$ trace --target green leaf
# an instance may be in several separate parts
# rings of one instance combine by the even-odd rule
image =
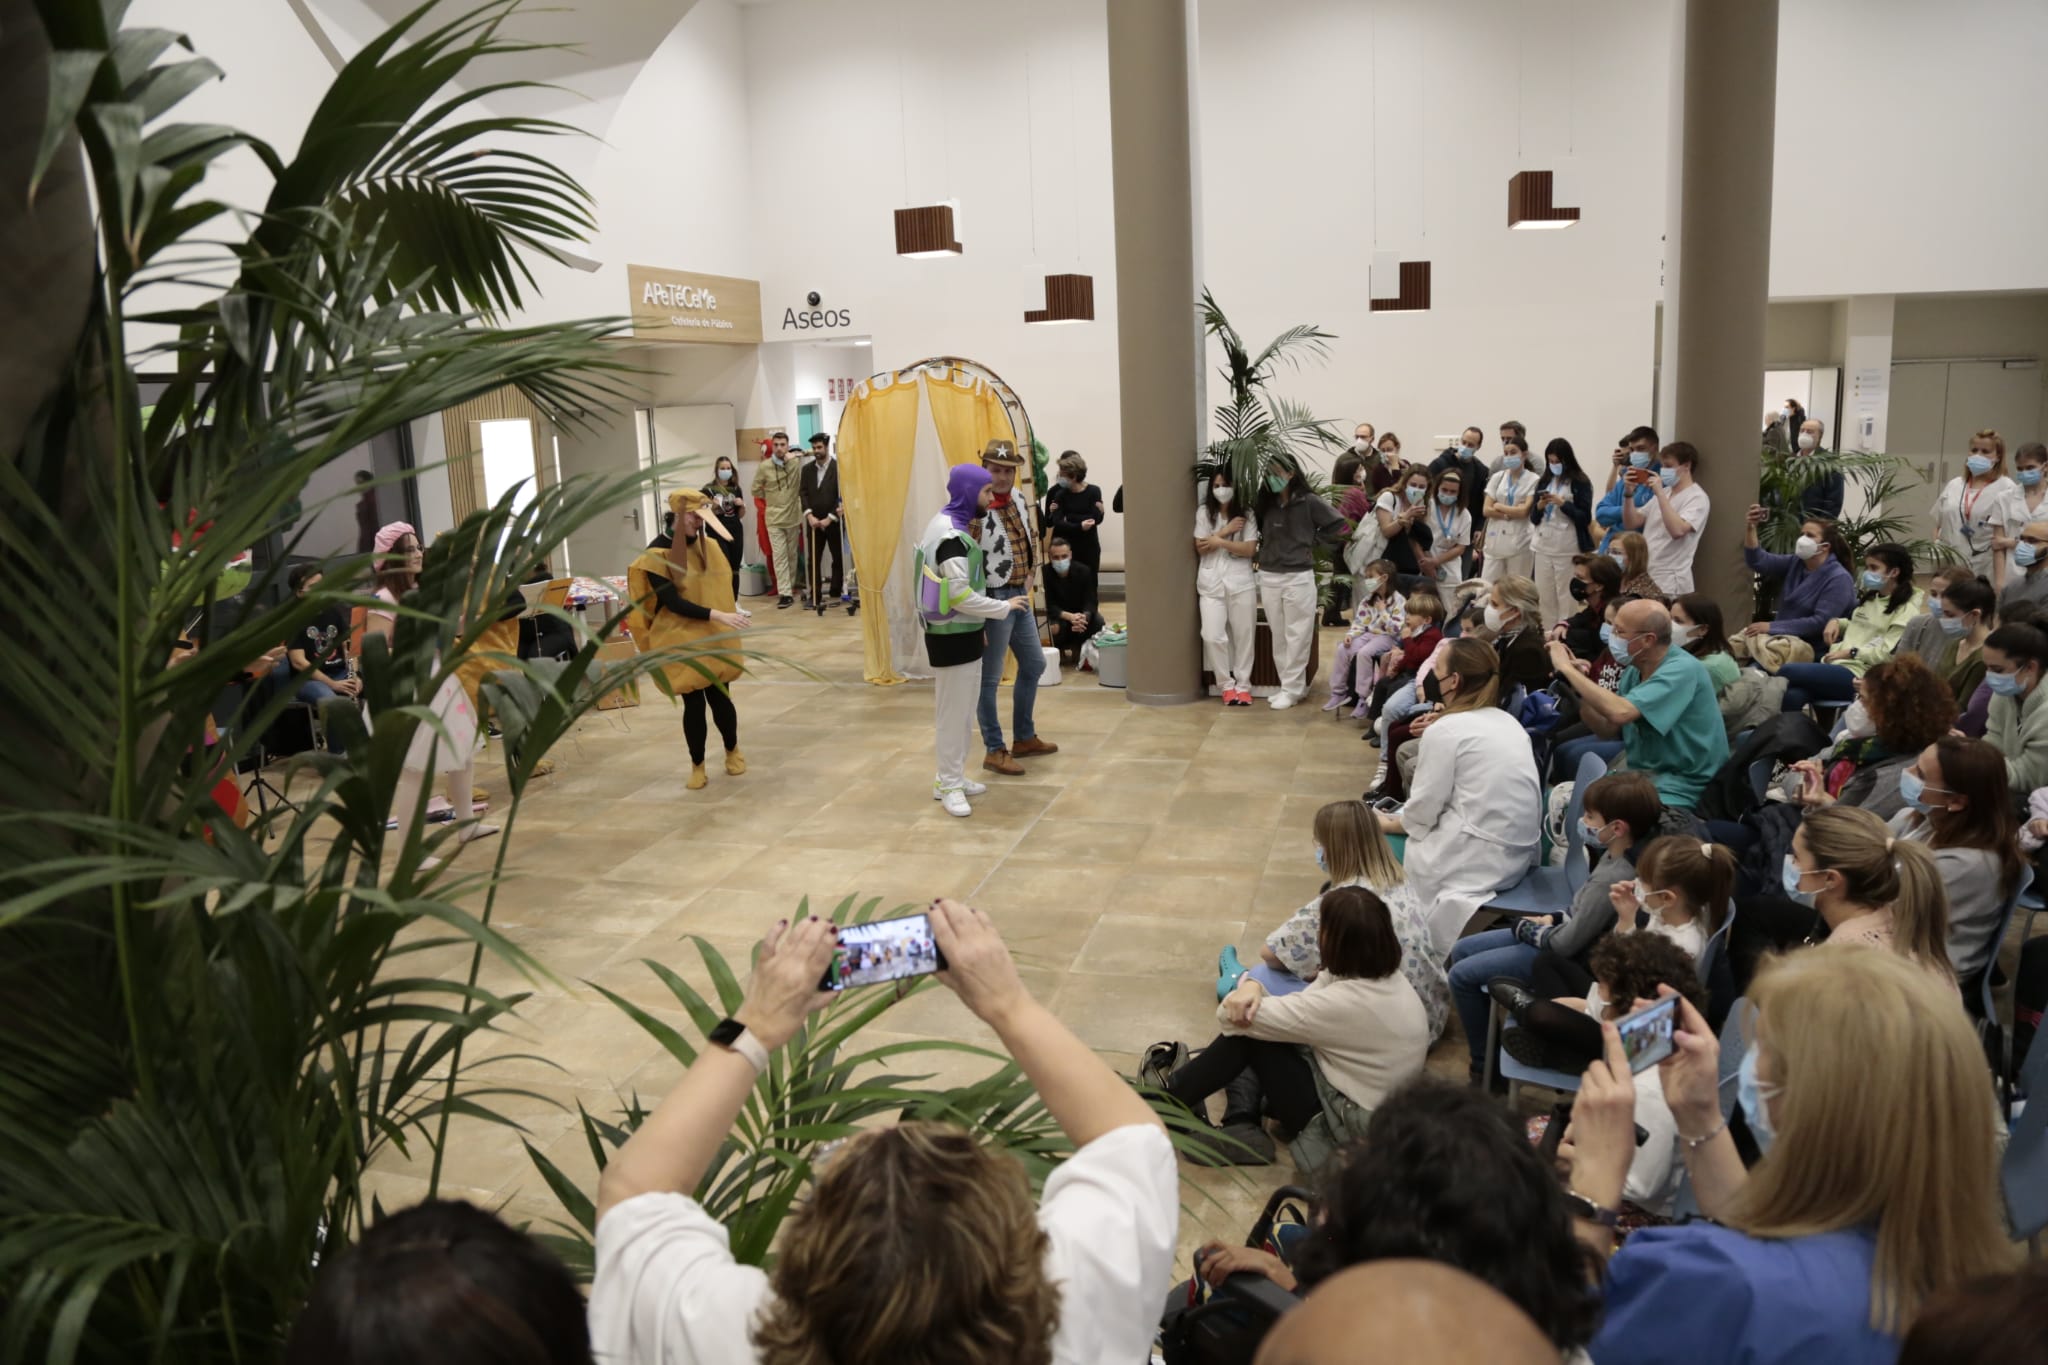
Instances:
[[[48,106],[28,185],[31,200],[57,153],[74,136],[74,125],[89,98],[94,80],[106,59],[107,53],[94,51],[59,51],[51,53],[47,64]]]

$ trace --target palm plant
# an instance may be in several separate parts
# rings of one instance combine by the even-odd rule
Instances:
[[[1195,472],[1204,483],[1218,471],[1228,471],[1230,484],[1239,489],[1257,489],[1275,469],[1312,476],[1316,454],[1341,446],[1341,440],[1327,421],[1314,417],[1304,404],[1272,393],[1268,386],[1281,367],[1298,368],[1308,359],[1325,360],[1332,335],[1313,324],[1298,325],[1283,331],[1254,356],[1206,287],[1199,306],[1206,334],[1219,340],[1225,357],[1221,372],[1228,389],[1229,401],[1214,408],[1213,421],[1219,435],[1198,455]]]
[[[465,1045],[520,1001],[476,986],[483,951],[543,972],[488,923],[501,866],[462,875],[431,863],[456,835],[413,822],[386,834],[399,772],[438,687],[471,655],[526,569],[643,480],[569,481],[514,512],[510,495],[434,542],[389,643],[369,635],[361,667],[376,725],[343,755],[309,756],[293,802],[243,827],[212,796],[290,698],[233,686],[245,666],[329,607],[360,605],[361,561],[330,565],[319,589],[280,602],[279,580],[307,476],[376,434],[509,384],[564,423],[614,399],[627,375],[606,343],[610,321],[530,329],[492,321],[520,304],[527,252],[577,240],[591,220],[583,191],[531,154],[493,148],[504,137],[569,131],[541,120],[487,118],[448,84],[475,61],[521,49],[501,29],[516,0],[496,0],[436,27],[417,11],[344,66],[288,161],[249,133],[167,119],[186,94],[221,73],[202,57],[173,58],[177,34],[116,28],[123,5],[92,0],[0,0],[6,43],[0,244],[46,268],[9,275],[15,325],[0,348],[0,762],[11,804],[0,816],[0,1357],[204,1361],[274,1357],[320,1258],[347,1243],[367,1215],[363,1170],[386,1147],[443,1149],[449,1116],[498,1117]],[[564,665],[502,658],[482,694],[505,728],[513,810],[549,746],[589,707],[599,634]],[[202,193],[209,163],[246,147],[275,177],[269,200],[244,221]],[[245,546],[265,546],[240,597],[222,596],[227,570]],[[688,655],[646,654],[619,669],[622,682]],[[160,348],[142,346],[136,323],[169,330]],[[169,307],[145,302],[163,284],[183,290]],[[168,375],[145,409],[142,375]]]
[[[1816,451],[1796,456],[1765,449],[1759,462],[1762,503],[1770,514],[1759,530],[1759,541],[1767,550],[1790,554],[1802,523],[1801,501],[1806,489],[1823,478],[1839,472],[1860,494],[1864,511],[1851,516],[1846,507],[1836,525],[1848,541],[1853,560],[1859,560],[1873,546],[1888,542],[1901,544],[1918,564],[1936,566],[1956,558],[1952,550],[1936,541],[1910,535],[1911,519],[1892,510],[1914,485],[1909,465],[1902,457],[1876,451]]]

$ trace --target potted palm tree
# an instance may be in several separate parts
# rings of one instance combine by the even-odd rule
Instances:
[[[1328,421],[1315,417],[1305,405],[1272,392],[1268,386],[1282,367],[1298,368],[1308,360],[1326,360],[1331,335],[1312,323],[1289,327],[1254,355],[1206,287],[1199,302],[1205,332],[1218,340],[1223,352],[1222,374],[1229,398],[1213,410],[1212,423],[1217,435],[1197,456],[1194,473],[1199,487],[1219,472],[1225,472],[1232,487],[1257,490],[1271,472],[1300,473],[1321,492],[1326,484],[1320,456],[1343,443]],[[1279,685],[1269,627],[1260,611],[1253,682],[1270,688]],[[1334,571],[1334,558],[1319,546],[1315,560],[1319,594],[1327,593]],[[1319,641],[1312,635],[1307,677],[1312,683],[1319,669]],[[1205,686],[1214,680],[1205,672]]]

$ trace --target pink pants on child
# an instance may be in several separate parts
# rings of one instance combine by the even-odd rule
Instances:
[[[1370,695],[1373,665],[1380,656],[1392,650],[1399,643],[1396,638],[1382,634],[1369,634],[1354,639],[1348,638],[1340,644],[1332,668],[1330,686],[1332,698],[1342,697],[1354,701],[1363,700]]]

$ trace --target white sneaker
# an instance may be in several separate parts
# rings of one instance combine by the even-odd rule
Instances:
[[[1284,710],[1293,707],[1299,699],[1290,693],[1283,691],[1274,693],[1269,699],[1269,706],[1275,710]]]
[[[949,815],[964,818],[970,816],[972,812],[965,790],[960,788],[942,790],[935,790],[934,795],[935,799],[940,801]]]
[[[962,791],[969,797],[978,797],[985,794],[988,790],[987,785],[968,779],[963,779]]]

